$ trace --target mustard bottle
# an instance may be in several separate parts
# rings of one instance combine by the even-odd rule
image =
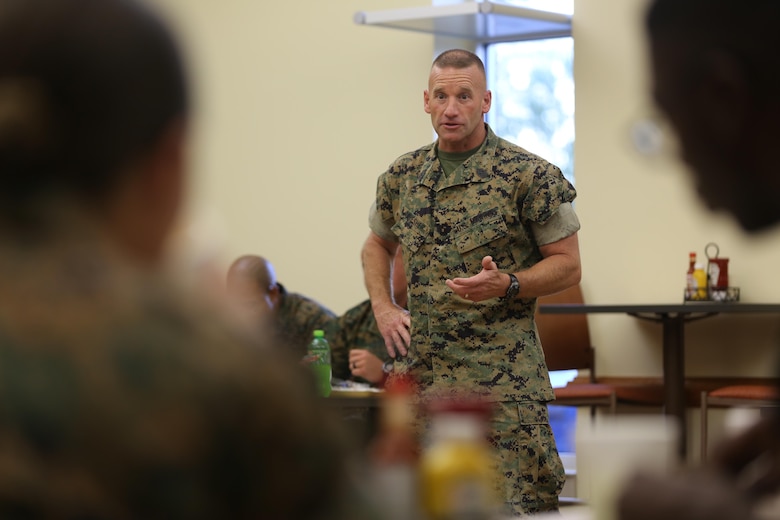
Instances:
[[[694,300],[708,300],[707,276],[702,263],[696,263],[693,274],[695,292],[694,293]]]
[[[482,404],[465,406],[462,402],[434,410],[431,415],[430,443],[423,453],[420,470],[422,508],[428,520],[454,520],[464,518],[479,520],[497,518],[498,502],[494,486],[494,465],[485,431],[489,408]]]

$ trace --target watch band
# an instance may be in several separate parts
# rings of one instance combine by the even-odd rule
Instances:
[[[507,289],[506,293],[504,297],[507,301],[515,298],[520,290],[520,285],[518,280],[516,276],[512,273],[507,273],[510,279],[510,283]]]
[[[394,362],[392,359],[383,363],[382,368],[383,373],[385,374],[389,374],[393,372],[394,368]]]

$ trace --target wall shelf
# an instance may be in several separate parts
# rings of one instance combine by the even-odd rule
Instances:
[[[356,24],[386,27],[470,40],[480,43],[489,43],[503,41],[515,41],[571,36],[571,15],[562,14],[515,6],[485,0],[459,3],[377,11],[362,11],[355,13],[354,20]]]

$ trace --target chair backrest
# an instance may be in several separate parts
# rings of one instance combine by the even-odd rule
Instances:
[[[579,284],[558,293],[538,298],[537,307],[535,318],[548,369],[555,370],[586,369],[590,370],[591,379],[595,378],[594,369],[594,353],[590,340],[587,316],[583,313],[561,314],[549,314],[539,312],[538,307],[547,304],[553,304],[584,303],[582,291]]]

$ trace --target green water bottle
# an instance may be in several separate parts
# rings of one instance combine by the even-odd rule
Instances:
[[[324,397],[328,397],[331,392],[331,379],[332,375],[331,360],[331,354],[328,341],[325,339],[323,330],[314,330],[313,337],[308,349],[308,355],[312,360],[309,365],[314,374],[318,393]]]

